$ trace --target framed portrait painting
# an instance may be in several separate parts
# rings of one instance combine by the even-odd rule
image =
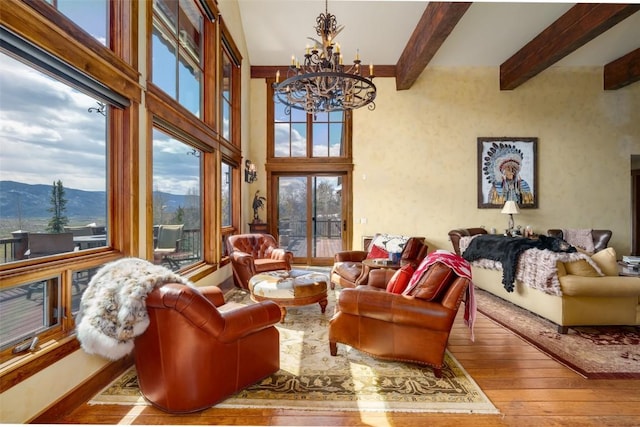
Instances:
[[[537,146],[538,138],[532,137],[478,137],[478,208],[502,208],[505,202],[511,200],[515,201],[520,208],[538,208],[537,181]]]

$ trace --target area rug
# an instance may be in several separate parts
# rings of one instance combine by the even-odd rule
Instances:
[[[510,330],[561,363],[587,378],[613,379],[618,378],[635,379],[640,378],[640,326],[605,326],[571,327],[566,335],[557,332],[557,325],[511,303],[478,288],[476,295],[478,311]]]
[[[329,354],[328,333],[328,323],[335,306],[335,299],[340,290],[330,290],[327,311],[323,315],[318,304],[288,308],[285,322],[277,325],[280,335],[281,359],[281,369],[273,375],[216,405],[221,408],[276,408],[311,410],[429,412],[456,413],[498,413],[497,409],[453,356],[447,352],[441,378],[436,378],[431,368],[405,363],[400,363],[378,360],[347,346],[338,344],[338,355],[334,357]],[[91,400],[90,404],[117,404],[144,405],[148,404],[141,396],[138,388],[135,370],[131,369]],[[226,296],[227,301],[251,303],[246,292],[234,290]]]

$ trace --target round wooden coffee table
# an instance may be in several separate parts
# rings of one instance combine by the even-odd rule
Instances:
[[[269,300],[275,302],[280,307],[281,313],[281,322],[284,321],[286,314],[286,307],[307,305],[316,303],[319,303],[322,313],[325,313],[327,304],[327,284],[329,279],[325,274],[300,270],[293,270],[289,271],[281,270],[269,272],[260,273],[249,279],[248,286],[252,300],[259,302],[260,301]]]

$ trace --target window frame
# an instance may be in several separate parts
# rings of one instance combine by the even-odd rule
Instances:
[[[41,0],[29,2],[4,2],[0,22],[3,27],[37,47],[47,57],[61,61],[77,71],[81,70],[107,89],[128,101],[129,105],[122,108],[109,107],[108,133],[107,195],[108,225],[110,230],[108,246],[76,253],[68,253],[20,261],[0,266],[0,280],[5,288],[54,276],[60,276],[62,321],[60,326],[39,335],[41,345],[36,351],[14,355],[2,353],[4,362],[0,371],[0,393],[52,364],[79,348],[75,335],[75,326],[71,308],[72,271],[97,267],[122,256],[136,253],[139,242],[123,237],[132,234],[137,225],[131,221],[138,209],[138,194],[129,198],[117,197],[118,194],[128,194],[133,182],[134,171],[130,159],[137,157],[138,148],[133,139],[142,91],[137,81],[137,72],[127,61],[131,56],[131,47],[138,46],[131,36],[137,32],[136,21],[131,16],[137,16],[137,5],[120,0],[113,0],[110,10],[117,28],[126,28],[122,33],[110,38],[113,48],[105,47],[53,7]]]
[[[344,140],[343,155],[330,157],[313,157],[313,132],[314,118],[312,114],[307,114],[306,127],[306,157],[279,157],[275,156],[275,110],[274,91],[272,86],[275,81],[274,77],[265,78],[267,90],[266,104],[267,120],[267,169],[275,168],[281,171],[281,167],[288,164],[295,164],[301,167],[310,167],[304,171],[315,171],[319,166],[324,170],[339,172],[346,170],[340,165],[352,164],[352,142],[353,112],[348,110],[344,111],[345,117],[343,122],[344,130]],[[326,169],[319,165],[335,165]],[[329,123],[325,121],[318,123]]]
[[[198,118],[178,101],[152,82],[152,75],[148,76],[147,82],[146,103],[148,114],[146,126],[147,139],[146,180],[147,188],[153,189],[152,135],[154,126],[201,151],[202,163],[201,211],[202,215],[202,261],[191,264],[180,270],[182,274],[187,274],[194,280],[211,273],[218,267],[221,249],[215,238],[219,216],[215,213],[219,198],[217,189],[219,184],[218,154],[222,144],[215,126],[219,122],[216,118],[217,108],[211,106],[216,104],[218,93],[216,89],[216,78],[219,71],[216,66],[216,53],[219,37],[219,20],[217,10],[210,0],[191,0],[199,7],[203,17],[203,40],[210,40],[203,47],[204,74],[202,78],[203,83],[202,118]],[[147,60],[150,70],[153,66],[152,59],[153,6],[151,1],[147,3]],[[153,235],[148,229],[146,235],[146,259],[153,259]],[[146,206],[153,206],[152,191],[147,191]],[[151,210],[147,209],[146,224],[152,224],[153,220]]]

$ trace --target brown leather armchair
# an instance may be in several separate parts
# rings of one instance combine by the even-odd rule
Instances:
[[[368,285],[340,291],[336,311],[329,325],[329,336],[330,352],[334,357],[337,353],[337,343],[343,343],[378,358],[423,364],[433,367],[436,377],[441,377],[445,351],[452,326],[461,302],[470,283],[468,279],[457,276],[453,270],[441,263],[434,263],[424,274],[410,295],[396,294],[384,291],[394,272],[387,269],[378,269],[370,271]]]
[[[279,247],[274,237],[268,234],[252,233],[248,234],[229,235],[227,242],[234,275],[236,281],[236,285],[244,289],[248,289],[248,283],[249,279],[258,273],[277,270],[291,270],[291,265],[293,261],[293,253]]]
[[[233,303],[225,304],[224,297],[219,288],[212,286],[197,290],[181,284],[170,283],[153,290],[145,301],[150,323],[145,332],[135,338],[134,354],[139,386],[144,397],[156,407],[171,413],[190,413],[208,408],[229,396],[277,371],[279,367],[279,331],[273,326],[280,321],[280,310],[276,303],[268,301],[246,306]]]
[[[367,284],[370,269],[361,263],[367,258],[369,251],[355,250],[353,251],[343,251],[339,252],[334,255],[334,263],[330,275],[330,286],[333,290],[337,284],[344,288],[348,288]],[[426,257],[428,250],[428,246],[425,242],[425,237],[411,237],[407,241],[403,248],[400,263],[402,266],[408,263],[416,267]],[[374,244],[370,243],[369,247]]]

